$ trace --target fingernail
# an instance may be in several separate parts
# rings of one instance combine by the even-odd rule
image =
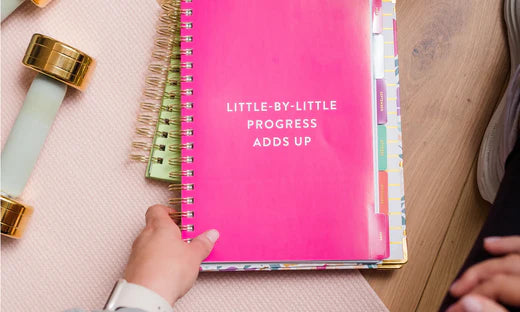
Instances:
[[[484,239],[484,242],[487,243],[492,243],[500,239],[500,237],[496,236],[491,236],[493,237],[488,237]]]
[[[461,303],[464,309],[464,311],[469,312],[481,312],[482,310],[482,306],[481,304],[475,297],[471,296],[465,296],[461,301]]]
[[[456,280],[450,287],[449,289],[450,293],[454,294],[453,293],[453,291],[456,290],[457,284],[458,284]]]
[[[213,243],[215,243],[218,239],[220,234],[219,233],[217,230],[212,229],[207,232],[206,232],[205,236]]]

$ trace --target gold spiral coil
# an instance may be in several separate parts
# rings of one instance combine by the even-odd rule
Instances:
[[[169,137],[177,138],[181,138],[185,136],[193,136],[194,130],[192,129],[184,129],[182,130],[175,130],[171,131],[168,133]]]
[[[150,76],[146,78],[145,83],[147,86],[151,87],[155,87],[159,88],[163,87],[164,88],[166,86],[168,78],[160,76]]]
[[[148,69],[151,73],[156,74],[161,76],[165,76],[168,74],[169,70],[170,69],[166,66],[158,64],[150,64],[148,68]]]
[[[173,218],[182,218],[180,217],[189,218],[193,218],[194,216],[194,211],[174,211],[176,212],[172,212],[168,215]]]
[[[148,112],[157,113],[161,111],[174,112],[179,113],[183,109],[189,109],[193,108],[193,107],[192,103],[182,103],[179,105],[161,105],[161,103],[142,102],[140,105],[141,105],[141,110],[144,112]]]
[[[183,39],[181,36],[181,38],[171,37],[160,37],[155,40],[155,46],[161,49],[172,50],[174,46],[178,45]],[[178,52],[177,55],[178,53],[180,57],[180,55]]]
[[[144,125],[154,126],[158,124],[171,125],[179,125],[182,123],[189,123],[193,122],[193,116],[185,116],[166,118],[158,118],[154,116],[147,114],[139,114],[137,120],[138,122]],[[168,134],[174,134],[167,137],[173,137],[177,135],[185,135],[190,136],[193,132],[190,128],[185,130],[176,130],[168,132]]]
[[[147,162],[151,161],[155,163],[161,164],[164,162],[163,158],[157,157],[150,157],[145,155],[131,154],[130,157],[131,160],[139,162],[143,162],[147,163]]]
[[[194,200],[192,197],[189,197],[185,198],[170,198],[169,203],[172,205],[176,205],[181,204],[188,205],[193,204]]]
[[[174,36],[177,30],[176,27],[173,26],[168,24],[163,24],[165,25],[159,25],[157,28],[157,34],[158,34],[162,36]]]
[[[193,23],[189,22],[181,22],[181,28],[188,29],[194,28],[193,27]]]
[[[163,151],[166,150],[166,146],[161,144],[153,144],[149,142],[144,142],[136,141],[132,143],[132,147],[135,149],[139,150],[143,150],[149,152],[151,151],[152,147],[155,149]]]
[[[149,100],[156,101],[160,101],[165,97],[164,92],[165,91],[159,88],[145,88],[144,92],[145,98],[147,98]]]
[[[174,152],[179,152],[183,150],[189,150],[193,149],[193,143],[182,143],[184,144],[174,145],[170,145],[168,148],[169,151]]]
[[[192,170],[181,170],[179,171],[171,171],[169,174],[170,178],[175,179],[181,178],[184,177],[191,177],[194,175],[194,171]]]
[[[152,52],[152,58],[157,61],[166,63],[171,60],[172,52],[170,51],[156,50]],[[168,65],[162,65],[160,66],[164,66],[167,68]]]
[[[185,103],[181,103],[182,108],[185,109],[193,109],[193,103],[191,102],[183,102]]]
[[[181,9],[181,14],[187,16],[191,16],[193,14],[192,9]]]
[[[146,102],[142,102],[140,105],[141,111],[155,113],[159,113],[162,107],[162,105],[155,103]]]
[[[180,191],[190,191],[194,190],[194,184],[188,183],[181,183],[179,184],[173,183],[168,186],[168,190],[173,192]]]
[[[179,225],[179,227],[181,231],[192,232],[194,231],[194,225],[192,224],[189,224],[185,225]]]
[[[168,160],[168,164],[172,166],[178,166],[183,164],[184,163],[193,163],[193,157],[191,156],[184,156],[186,157],[170,158]]]

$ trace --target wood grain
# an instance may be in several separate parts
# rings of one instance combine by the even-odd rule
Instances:
[[[471,249],[473,244],[479,233],[488,215],[490,204],[486,202],[481,198],[476,185],[474,182],[476,178],[476,161],[475,161],[459,202],[457,206],[442,245],[435,262],[418,307],[417,311],[430,311],[438,309],[449,287],[459,271]]]
[[[477,153],[482,136],[505,83],[508,72],[508,61],[502,17],[502,0],[481,1],[455,0],[399,0],[397,6],[399,33],[399,48],[405,170],[405,191],[407,212],[409,261],[403,269],[393,272],[363,272],[366,278],[391,311],[412,311],[416,310],[460,198],[466,182],[476,183],[467,179]],[[451,259],[439,259],[438,265]],[[458,254],[453,257],[464,258],[465,254]]]

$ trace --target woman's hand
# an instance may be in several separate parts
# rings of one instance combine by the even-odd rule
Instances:
[[[466,311],[470,312],[477,311],[508,311],[500,304],[506,304],[512,306],[520,306],[520,236],[511,236],[509,237],[491,237],[484,240],[484,247],[489,253],[502,256],[479,263],[471,267],[451,286],[450,291],[452,295],[461,299],[447,310],[449,312]]]
[[[160,295],[173,305],[175,301],[187,293],[194,283],[199,273],[199,265],[210,253],[220,234],[215,230],[207,231],[194,239],[188,244],[181,239],[181,233],[178,227],[168,214],[174,210],[165,206],[156,205],[149,208],[146,214],[146,226],[134,242],[131,253],[125,273],[125,278],[128,282],[144,286]]]

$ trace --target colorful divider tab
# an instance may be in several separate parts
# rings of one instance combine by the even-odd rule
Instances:
[[[387,100],[386,87],[387,89],[386,83],[384,79],[376,79],[376,92],[377,114],[377,121],[379,125],[386,124],[388,120],[387,113]]]
[[[387,170],[387,133],[386,126],[382,125],[378,125],[377,129],[378,135],[378,170],[383,171]]]
[[[388,215],[389,204],[388,203],[389,196],[388,191],[388,173],[385,171],[379,171],[379,213],[385,214]]]

